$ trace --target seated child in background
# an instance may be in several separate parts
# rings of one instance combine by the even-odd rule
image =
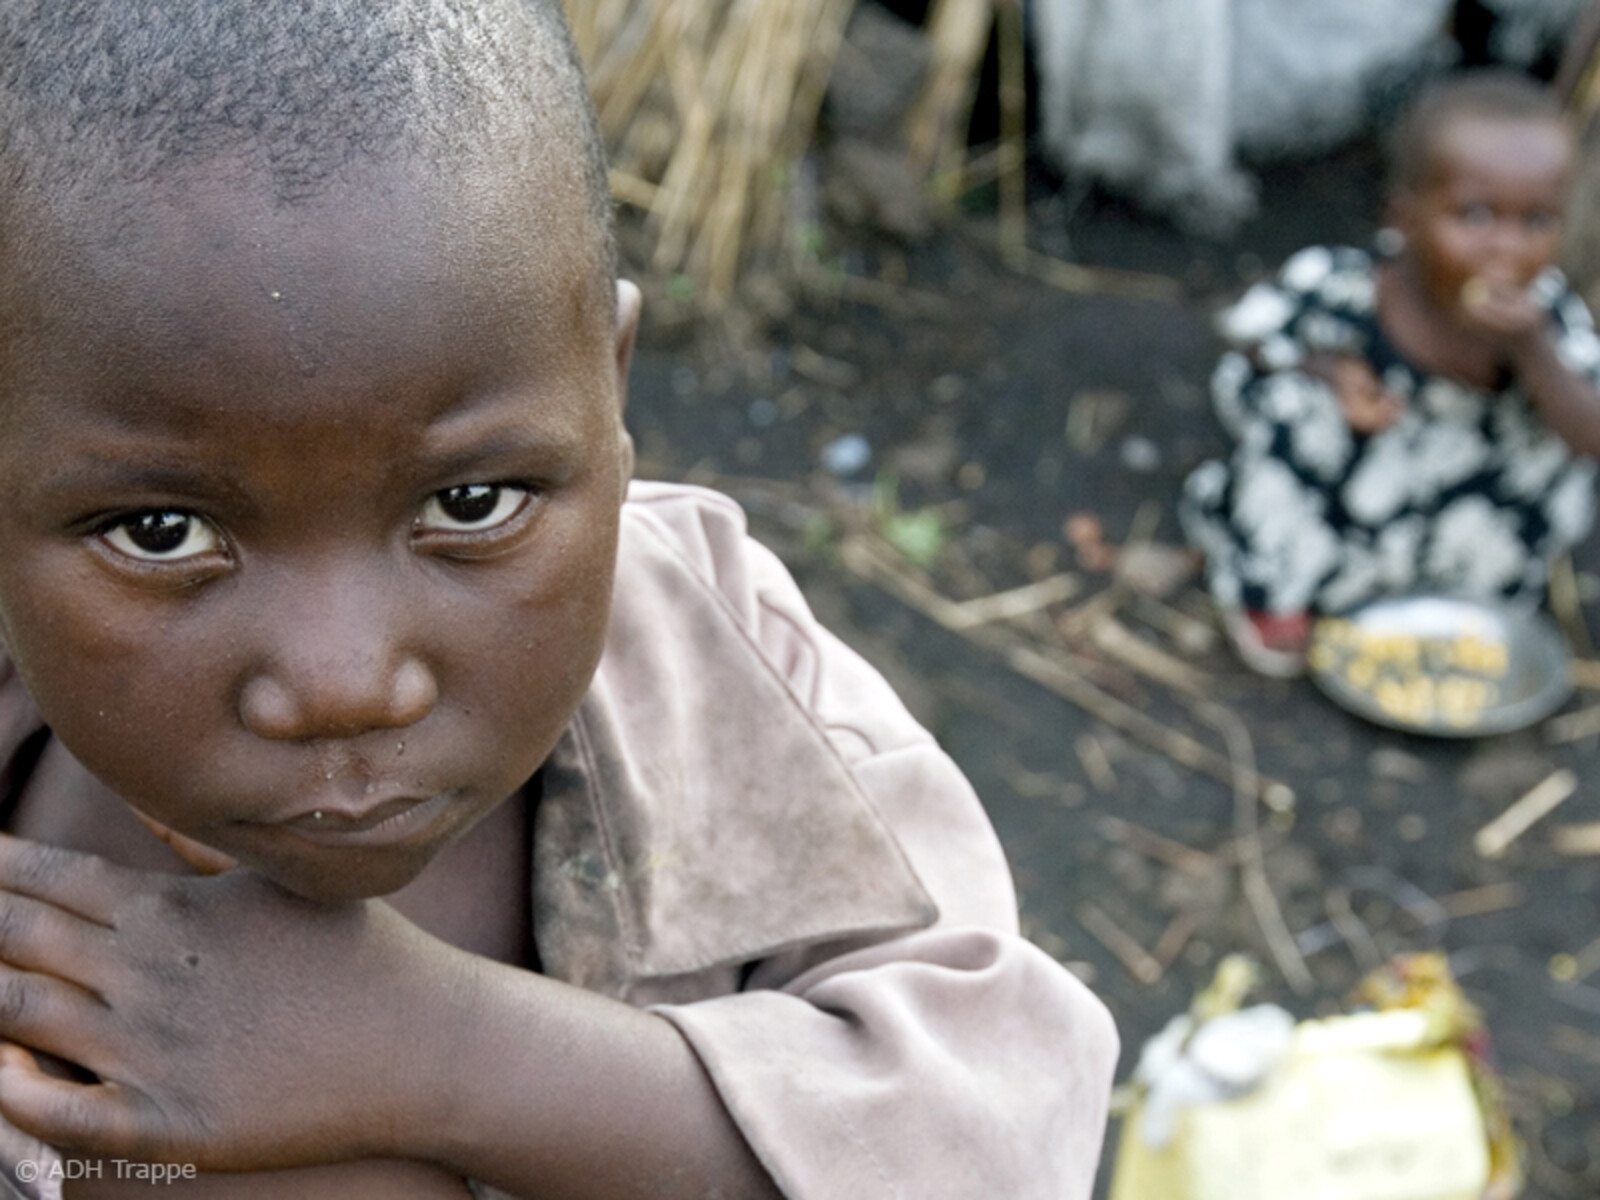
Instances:
[[[1256,285],[1224,318],[1223,329],[1238,348],[1222,357],[1212,383],[1219,416],[1238,442],[1230,461],[1205,463],[1189,478],[1180,512],[1190,539],[1206,554],[1209,585],[1243,659],[1264,674],[1287,675],[1300,671],[1311,618],[1388,594],[1421,589],[1536,606],[1543,599],[1549,561],[1582,538],[1593,520],[1594,456],[1600,452],[1600,347],[1587,310],[1555,268],[1575,144],[1555,100],[1531,80],[1494,71],[1454,76],[1423,94],[1402,120],[1394,145],[1388,217],[1377,258],[1359,249],[1313,247],[1290,258],[1275,283]]]
[[[605,168],[581,73],[555,0],[0,0],[0,245],[0,817],[0,1114],[12,1165],[49,1147],[99,1165],[68,1197],[151,1194],[118,1160],[189,1164],[206,1173],[163,1194],[207,1197],[696,1197],[1088,1197],[1102,1135],[1117,1040],[1104,1008],[1060,966],[1023,940],[1001,848],[968,784],[873,671],[817,625],[777,559],[747,538],[732,502],[689,487],[634,485],[621,411],[639,293],[615,282]]]

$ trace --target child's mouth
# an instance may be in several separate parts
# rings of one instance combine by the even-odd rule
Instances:
[[[452,789],[429,797],[398,797],[361,808],[327,806],[306,811],[277,824],[278,828],[315,843],[337,846],[373,846],[406,841],[425,833],[455,797]]]

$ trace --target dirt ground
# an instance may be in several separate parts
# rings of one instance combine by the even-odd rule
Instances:
[[[1600,734],[1554,742],[1551,727],[1480,741],[1435,741],[1384,732],[1336,709],[1307,682],[1273,683],[1250,676],[1193,623],[1208,611],[1190,582],[1113,587],[1117,546],[1178,543],[1172,503],[1188,470],[1223,447],[1204,388],[1216,350],[1208,319],[1220,302],[1304,243],[1367,240],[1377,203],[1375,155],[1360,148],[1267,175],[1262,215],[1228,245],[1194,244],[1096,194],[1067,200],[1038,187],[1032,213],[1035,246],[1087,264],[1162,274],[1180,286],[1162,301],[1066,290],[1008,270],[984,246],[988,223],[980,211],[922,247],[850,249],[845,266],[881,281],[868,301],[808,301],[777,329],[761,353],[732,362],[706,350],[674,323],[648,323],[634,376],[631,417],[646,473],[723,485],[748,505],[754,529],[789,560],[822,616],[886,672],[977,785],[1012,859],[1029,936],[1089,980],[1119,1020],[1125,1078],[1140,1044],[1207,982],[1221,954],[1246,949],[1268,966],[1262,994],[1304,1017],[1336,1010],[1368,964],[1397,951],[1441,947],[1487,1019],[1529,1155],[1531,1197],[1596,1196],[1600,1178],[1600,858],[1564,857],[1552,848],[1551,827],[1600,819]],[[1019,674],[1004,645],[943,627],[918,604],[868,581],[843,547],[854,530],[887,530],[886,485],[892,474],[900,513],[937,515],[900,529],[902,543],[945,551],[919,580],[957,599],[1070,572],[1078,591],[1016,627],[1084,632],[1109,610],[1123,631],[1179,660],[1211,706],[1091,644],[1073,648],[1098,689],[1237,764],[1241,748],[1295,796],[1292,811],[1253,810],[1267,876],[1310,983],[1292,988],[1240,889],[1240,812],[1229,775],[1184,767],[1169,749]],[[1472,834],[1531,787],[1563,766],[1577,773],[1578,793],[1495,861],[1474,852]],[[842,477],[821,470],[825,449],[846,433],[864,437],[872,460]],[[1594,545],[1576,557],[1590,627],[1600,631]],[[1577,713],[1600,698],[1579,692],[1564,711]]]

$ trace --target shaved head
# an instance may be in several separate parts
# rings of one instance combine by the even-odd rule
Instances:
[[[480,166],[560,163],[563,170],[538,176],[547,193],[527,197],[530,204],[580,203],[594,225],[593,245],[605,273],[612,274],[612,215],[602,149],[581,69],[557,0],[0,0],[0,238],[14,206],[104,209],[124,202],[130,185],[161,184],[219,161],[238,166],[286,206],[317,196],[357,166],[393,159],[438,168],[446,181],[457,171]]]
[[[1444,127],[1459,119],[1566,122],[1560,101],[1549,88],[1523,74],[1500,68],[1480,68],[1448,76],[1425,89],[1404,114],[1391,136],[1389,173],[1391,190],[1408,191],[1424,186],[1434,165],[1434,155]]]

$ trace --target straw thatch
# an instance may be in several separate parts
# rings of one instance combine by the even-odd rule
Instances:
[[[651,268],[662,275],[688,277],[712,308],[726,304],[752,262],[773,263],[784,246],[797,244],[788,211],[792,184],[815,135],[817,116],[856,0],[566,0],[566,9],[588,70],[613,164],[612,185],[617,200],[645,212],[654,238]],[[937,64],[921,96],[907,116],[907,152],[913,168],[922,178],[949,168],[961,155],[974,81],[994,17],[995,0],[936,0],[927,25]]]
[[[613,190],[620,201],[647,210],[655,232],[654,270],[695,278],[713,304],[733,295],[745,252],[751,245],[772,249],[781,234],[787,186],[810,141],[840,39],[856,0],[567,0],[568,14],[588,70],[613,162]]]

